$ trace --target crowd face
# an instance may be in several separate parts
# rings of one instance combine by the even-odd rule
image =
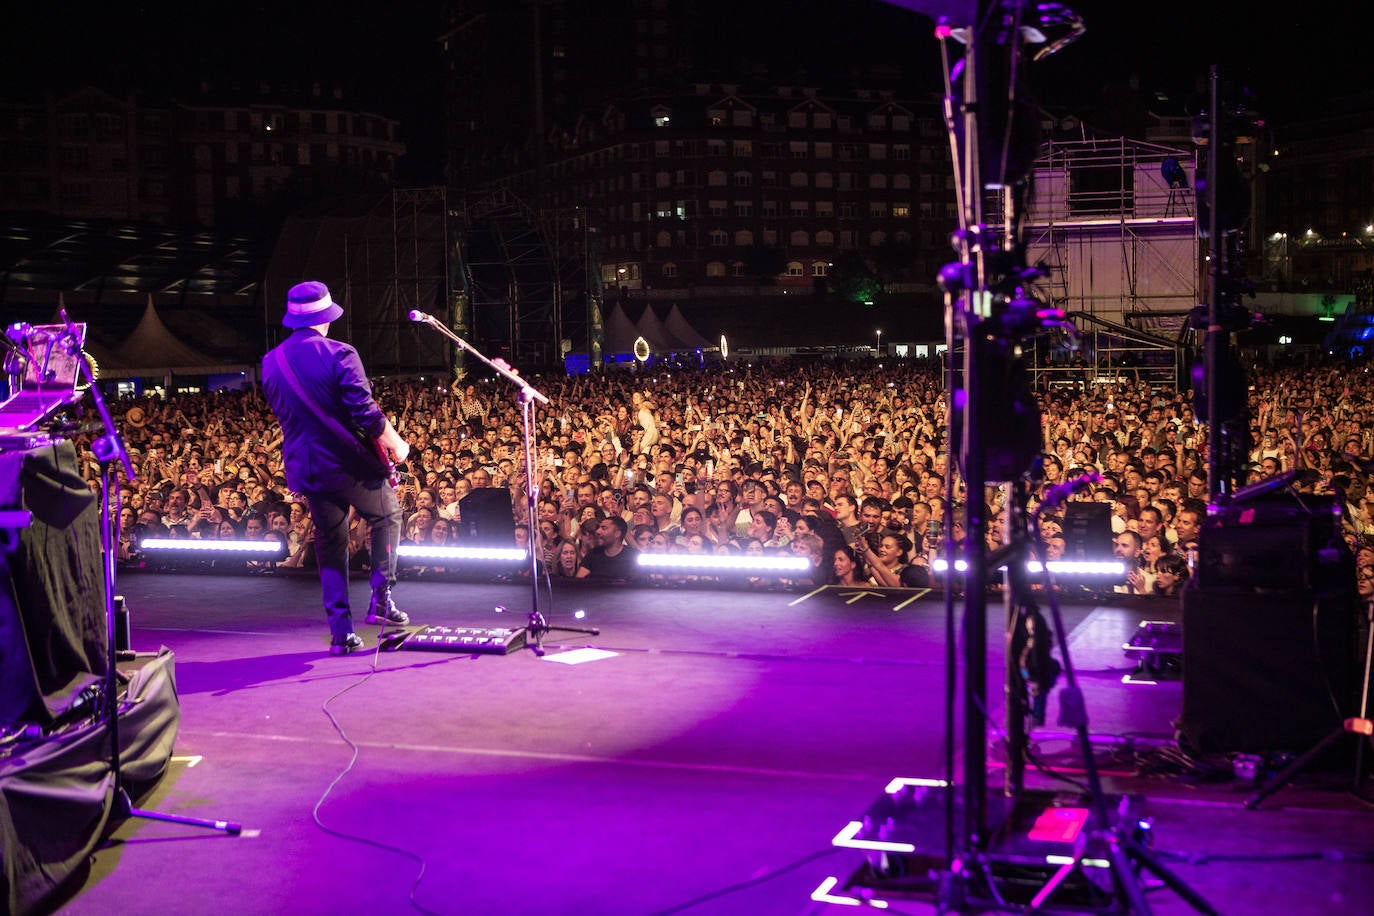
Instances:
[[[1113,554],[1116,558],[1129,561],[1133,561],[1139,556],[1140,550],[1137,539],[1128,532],[1123,532],[1114,538],[1113,547]]]
[[[558,560],[560,572],[565,575],[572,575],[576,573],[580,561],[576,544],[570,541],[562,543],[559,549]]]
[[[1183,582],[1181,577],[1175,573],[1171,567],[1167,565],[1155,570],[1155,582],[1157,590],[1164,594],[1175,594]]]
[[[596,534],[599,546],[606,548],[614,546],[618,544],[622,541],[622,537],[617,526],[607,519],[601,520],[596,529]]]

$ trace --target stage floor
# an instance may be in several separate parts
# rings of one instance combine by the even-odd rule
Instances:
[[[809,897],[828,875],[845,879],[861,865],[861,853],[831,847],[831,838],[872,803],[893,776],[942,776],[947,639],[942,600],[831,589],[818,594],[567,586],[539,600],[549,622],[601,627],[600,636],[550,633],[547,656],[385,652],[330,658],[316,579],[127,573],[118,582],[132,615],[134,648],[174,650],[182,716],[174,764],[141,808],[244,824],[241,837],[135,818],[119,827],[61,913],[404,913],[410,893],[426,910],[443,913],[792,914],[840,910]],[[1374,867],[1348,858],[1374,852],[1374,812],[1337,785],[1300,785],[1247,812],[1240,804],[1254,785],[1139,775],[1127,754],[1107,778],[1111,791],[1140,793],[1166,862],[1221,913],[1367,913]],[[1181,683],[1122,684],[1135,666],[1120,649],[1142,619],[1178,619],[1176,602],[1075,604],[1064,612],[1097,747],[1171,748]],[[533,601],[529,585],[405,581],[395,597],[418,625],[520,626]],[[1002,608],[990,599],[991,721],[1001,728]],[[1032,736],[1046,757],[1071,761],[1066,731],[1052,724]],[[1158,914],[1192,912],[1171,890],[1148,897]],[[582,645],[608,651],[605,658],[567,665],[558,653]],[[354,582],[355,606],[365,607],[366,585]],[[903,902],[902,912],[932,912],[920,902]],[[377,627],[358,628],[372,648]],[[326,706],[357,751],[334,730]],[[1030,785],[1054,785],[1032,771]]]

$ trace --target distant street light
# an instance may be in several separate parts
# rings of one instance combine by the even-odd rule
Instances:
[[[878,356],[882,354],[882,348],[881,341],[882,333],[881,329],[876,329],[877,341],[877,345],[875,349]]]

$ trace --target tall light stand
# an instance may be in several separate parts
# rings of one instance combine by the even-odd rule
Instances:
[[[944,111],[954,164],[961,225],[953,240],[959,259],[941,270],[940,283],[946,294],[946,338],[951,358],[949,399],[950,457],[957,457],[966,488],[963,599],[963,833],[955,838],[953,790],[946,795],[948,868],[938,879],[940,911],[963,911],[975,905],[980,881],[994,884],[986,862],[990,847],[987,768],[987,583],[996,560],[986,551],[986,486],[989,480],[1013,481],[1026,472],[1041,450],[1039,412],[1028,389],[1020,341],[1065,322],[1063,314],[1041,304],[1026,290],[1043,272],[1026,264],[1023,224],[1031,169],[1039,150],[1035,109],[1029,98],[1022,49],[1053,28],[1066,28],[1064,37],[1046,46],[1036,57],[1053,53],[1083,32],[1081,19],[1057,4],[1029,5],[1020,0],[977,0],[962,38],[943,16],[936,27],[947,76]],[[1087,740],[1085,714],[1074,716],[1090,778],[1091,809],[1097,822],[1090,838],[1110,861],[1114,898],[1134,914],[1150,913],[1135,869],[1148,868],[1202,913],[1214,912],[1206,902],[1153,859],[1110,818]],[[1030,911],[1039,910],[1078,864],[1078,860],[1053,876],[1032,902]],[[999,225],[984,222],[983,194],[996,189],[1002,202]],[[945,531],[953,529],[953,476],[946,474]],[[951,69],[946,48],[951,37],[964,43],[963,59]],[[1009,767],[1008,805],[1021,790],[1019,763]],[[1062,653],[1068,663],[1063,627],[1052,596]],[[962,345],[962,378],[955,378],[953,354]],[[1065,702],[1081,707],[1081,696],[1073,684]],[[947,532],[944,553],[951,560],[956,545]],[[993,889],[994,908],[1009,909]],[[1017,550],[1008,544],[1009,563],[1018,563]],[[922,0],[893,0],[918,9]],[[1009,758],[1025,751],[1008,743]],[[1013,729],[1013,735],[1025,744],[1024,729]],[[1007,584],[1025,589],[1024,577]],[[953,598],[946,595],[947,613],[953,610]],[[955,585],[950,562],[947,586]],[[946,717],[952,718],[953,694]]]
[[[599,628],[562,626],[550,626],[539,606],[538,559],[535,549],[538,485],[535,473],[535,402],[548,403],[549,399],[523,379],[508,363],[500,359],[492,360],[433,316],[413,309],[407,316],[414,322],[426,324],[449,339],[462,351],[468,352],[519,388],[518,400],[521,406],[525,472],[526,512],[528,531],[527,555],[531,585],[531,608],[524,627],[525,645],[540,657],[544,654],[542,642],[545,635],[552,631],[599,635]]]
[[[59,314],[71,333],[71,353],[88,385],[106,434],[93,442],[92,448],[101,468],[100,516],[105,610],[107,621],[107,667],[104,684],[104,707],[110,743],[110,759],[112,778],[112,818],[122,820],[132,817],[175,823],[221,831],[231,835],[241,835],[242,826],[235,822],[187,817],[134,808],[122,774],[118,716],[119,712],[117,666],[118,657],[115,604],[117,539],[113,535],[113,520],[110,511],[110,493],[117,492],[112,467],[116,461],[123,465],[127,479],[132,482],[137,480],[128,457],[128,453],[100,393],[93,373],[80,352],[80,335],[64,309]]]

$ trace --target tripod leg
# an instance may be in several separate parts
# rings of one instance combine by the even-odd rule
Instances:
[[[1138,844],[1132,841],[1123,839],[1124,851],[1126,855],[1157,877],[1188,903],[1198,912],[1212,916],[1219,916],[1218,911],[1210,905],[1208,901]]]
[[[134,808],[126,791],[121,787],[116,795],[112,812],[116,819],[134,817],[222,831],[230,835],[240,835],[242,831],[241,824],[229,821],[202,819],[150,811]]]
[[[1266,798],[1278,791],[1290,782],[1293,778],[1346,733],[1344,727],[1338,727],[1315,746],[1300,756],[1272,778],[1267,784],[1245,801],[1244,805],[1246,809],[1253,810]]]
[[[1108,858],[1111,864],[1113,882],[1127,905],[1132,916],[1150,916],[1152,911],[1146,900],[1130,858],[1126,853],[1118,839],[1109,836],[1106,841]]]

